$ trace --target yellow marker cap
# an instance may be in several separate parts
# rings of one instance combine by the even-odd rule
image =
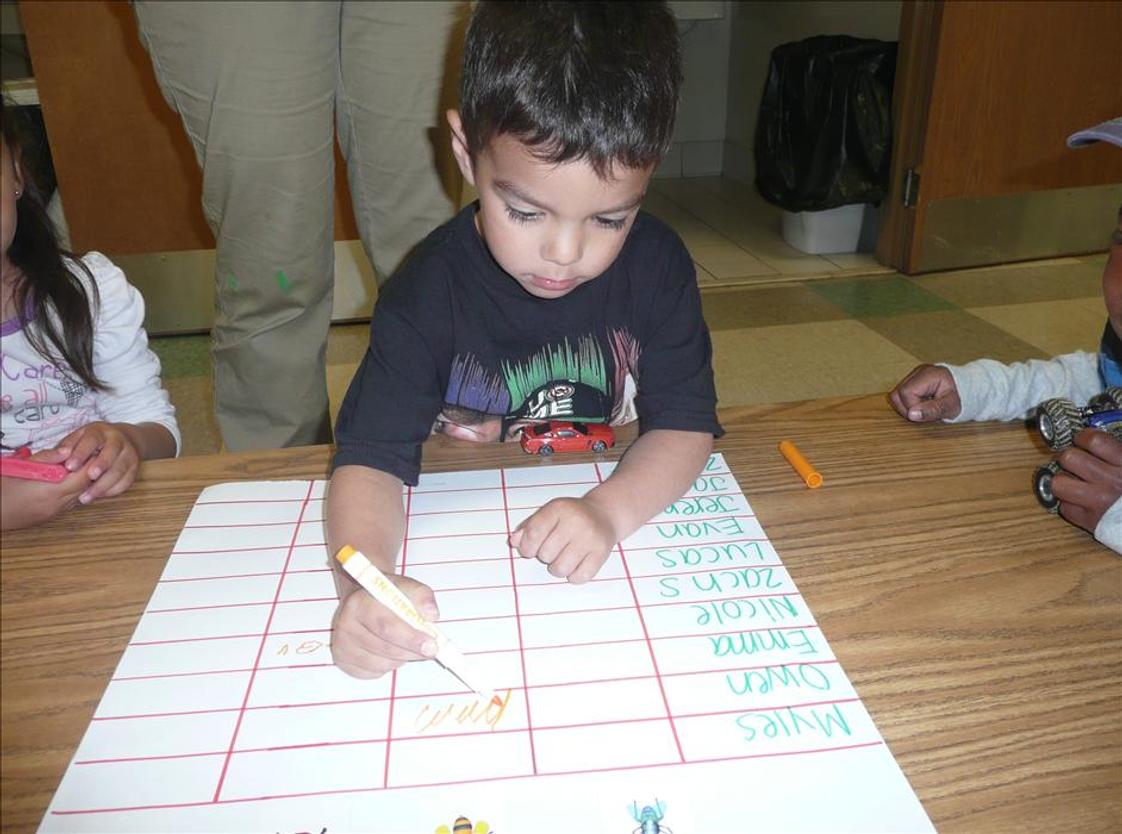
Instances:
[[[812,489],[820,487],[823,482],[822,476],[806,459],[790,440],[785,440],[779,443],[779,450],[804,481],[807,487]]]
[[[340,548],[335,557],[338,562],[343,566],[357,551],[349,545],[345,545]]]

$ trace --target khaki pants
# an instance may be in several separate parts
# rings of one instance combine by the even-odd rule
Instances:
[[[443,191],[434,160],[433,128],[438,124],[450,36],[464,4],[452,2],[376,2],[349,0],[302,2],[170,2],[139,0],[135,5],[140,31],[166,99],[181,116],[203,172],[202,206],[217,241],[216,296],[213,355],[217,417],[227,449],[236,450],[330,442],[324,350],[332,307],[334,252],[333,240],[334,138],[336,131],[347,165],[352,202],[364,246],[382,282],[417,242],[452,214],[452,201]]]

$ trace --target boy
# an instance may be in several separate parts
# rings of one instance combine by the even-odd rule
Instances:
[[[638,210],[653,171],[670,143],[680,77],[676,23],[664,3],[479,3],[467,34],[460,111],[448,113],[457,161],[480,200],[431,234],[403,271],[386,285],[375,308],[370,347],[342,405],[336,433],[338,447],[327,507],[329,549],[351,543],[390,575],[403,538],[402,484],[416,484],[423,440],[433,431],[473,440],[512,440],[528,424],[553,418],[620,423],[639,418],[641,434],[609,479],[579,499],[553,499],[511,533],[510,546],[575,584],[593,578],[617,543],[683,494],[701,470],[721,429],[716,418],[710,344],[690,256],[671,230]],[[335,663],[354,677],[373,677],[436,651],[431,639],[406,626],[336,569],[339,602],[332,644]],[[433,620],[438,614],[432,590],[406,577],[391,578]]]
[[[1036,360],[1006,366],[992,360],[979,360],[960,367],[945,365],[922,365],[914,369],[889,393],[890,402],[900,415],[914,422],[1024,419],[1030,410],[1047,398],[1064,397],[1083,403],[1110,386],[1122,386],[1122,211],[1121,207],[1103,275],[1103,293],[1109,317],[1098,356],[1081,351],[1044,361]],[[1122,442],[1106,432],[1087,429],[1076,435],[1075,444],[1057,457],[1064,470],[1053,478],[1053,493],[1060,502],[1060,514],[1118,553],[1122,553]],[[1067,142],[1074,148],[1097,138],[1122,146],[1122,118],[1073,135]]]

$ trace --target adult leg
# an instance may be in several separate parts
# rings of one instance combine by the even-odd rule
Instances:
[[[180,114],[203,171],[203,209],[217,241],[216,304],[213,353],[217,415],[226,447],[235,450],[329,442],[330,434],[324,361],[333,290],[333,114],[337,72],[340,3],[192,2],[141,2],[135,6],[140,29],[165,97]]]
[[[375,2],[344,0],[342,12],[339,85],[337,107],[338,134],[347,165],[350,188],[360,235],[381,283],[396,269],[411,249],[427,234],[451,216],[454,203],[443,187],[438,171],[434,143],[436,128],[442,123],[441,92],[449,62],[450,38],[468,10],[465,2]]]

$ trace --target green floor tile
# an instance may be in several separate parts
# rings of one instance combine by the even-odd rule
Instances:
[[[922,363],[945,362],[951,364],[962,364],[980,358],[991,358],[1005,363],[1035,358],[1045,358],[1045,352],[986,321],[962,310],[950,310],[882,317],[870,317],[863,322],[866,326],[917,358]]]
[[[886,278],[842,280],[833,279],[807,284],[813,291],[839,307],[852,317],[862,319],[896,316],[904,314],[956,309],[954,305],[902,278],[894,276]]]
[[[771,287],[749,288],[726,291],[711,290],[702,294],[703,314],[711,331],[720,331],[744,328],[838,320],[848,318],[844,312],[802,284]]]

